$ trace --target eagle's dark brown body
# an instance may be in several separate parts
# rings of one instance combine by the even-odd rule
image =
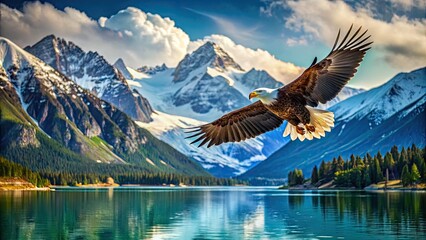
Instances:
[[[284,88],[280,88],[278,94],[278,100],[270,104],[264,104],[267,109],[282,119],[287,121],[296,126],[300,123],[305,124],[310,123],[310,116],[309,112],[306,108],[306,101],[301,94],[293,93],[287,93]]]
[[[285,120],[289,122],[284,132],[285,136],[290,135],[292,140],[299,138],[300,140],[318,138],[325,136],[325,131],[330,131],[334,124],[334,115],[330,112],[314,108],[320,103],[325,103],[334,98],[354,75],[371,43],[366,41],[370,36],[364,37],[367,31],[360,33],[361,27],[351,35],[352,25],[343,40],[339,42],[340,30],[330,54],[318,63],[314,60],[310,67],[303,72],[300,76],[289,84],[278,89],[257,90],[252,93],[261,100],[245,107],[231,112],[210,123],[194,128],[190,137],[197,137],[192,143],[201,141],[200,146],[208,143],[208,147],[226,142],[239,142],[256,136],[279,127]],[[270,98],[273,91],[274,100],[265,99],[263,95]]]

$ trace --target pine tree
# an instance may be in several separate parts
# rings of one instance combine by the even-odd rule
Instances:
[[[417,183],[417,182],[420,178],[420,174],[418,170],[417,165],[414,163],[411,168],[411,183]]]
[[[326,165],[324,161],[325,160],[323,160],[320,165],[319,172],[318,171],[319,180],[320,180],[325,178],[327,173],[326,172]]]
[[[363,182],[363,186],[366,187],[370,185],[371,184],[371,180],[370,175],[368,170],[366,170],[364,171]]]
[[[395,163],[393,157],[391,153],[387,152],[384,159],[384,170],[388,169],[390,177],[395,178],[395,174],[393,173],[394,171],[394,167]]]
[[[316,184],[318,182],[319,178],[318,173],[317,166],[315,165],[312,171],[311,179],[311,183],[314,184]]]
[[[334,175],[335,172],[339,171],[338,166],[338,162],[336,158],[333,158],[331,165],[331,170],[332,170],[331,174]]]
[[[364,161],[363,160],[360,156],[356,156],[356,166],[360,167],[364,167]]]
[[[395,145],[391,148],[391,151],[390,152],[394,160],[394,161],[398,161],[399,157],[398,147]]]
[[[423,168],[421,181],[423,182],[421,183],[426,183],[426,164]]]
[[[355,168],[356,166],[356,160],[354,154],[351,154],[350,159],[350,163],[349,168]]]
[[[411,175],[408,169],[408,167],[409,166],[405,165],[402,170],[401,177],[401,179],[403,186],[407,186],[411,184]]]
[[[381,170],[383,167],[384,162],[383,157],[380,151],[377,152],[379,153],[377,153],[375,158],[377,159],[380,165]]]
[[[345,166],[344,160],[340,155],[337,160],[338,164],[338,166],[337,171],[341,171],[344,170],[344,164]]]
[[[379,183],[377,182],[383,181],[383,175],[380,165],[379,160],[380,159],[376,158],[374,160],[374,174],[375,178],[374,176],[375,182],[373,183]]]
[[[296,169],[295,173],[296,177],[296,184],[303,184],[304,180],[304,176],[302,170],[300,169]]]
[[[366,163],[367,165],[371,165],[373,163],[373,159],[371,155],[369,154],[371,153],[367,153],[366,156]]]

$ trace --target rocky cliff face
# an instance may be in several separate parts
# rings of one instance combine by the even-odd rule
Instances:
[[[184,174],[206,175],[205,171],[195,162],[154,137],[146,130],[141,128],[127,115],[113,105],[99,98],[93,93],[83,88],[61,73],[34,56],[23,50],[7,39],[0,37],[0,102],[1,106],[0,115],[0,141],[1,152],[6,151],[13,161],[20,161],[12,158],[29,147],[42,148],[44,152],[48,151],[40,139],[49,140],[55,147],[54,152],[81,159],[92,160],[98,163],[109,163],[134,164],[151,172],[170,172]],[[45,164],[56,160],[54,156],[40,156]],[[131,92],[140,99],[141,103],[144,98],[136,91]],[[71,165],[77,167],[78,163],[74,162]],[[46,165],[41,168],[46,169]]]
[[[88,90],[98,97],[106,101],[111,103],[134,119],[145,122],[148,122],[152,120],[150,116],[152,112],[151,107],[145,107],[150,105],[145,98],[134,95],[128,85],[122,73],[111,65],[100,55],[96,52],[85,52],[79,47],[72,42],[68,42],[64,39],[58,38],[53,35],[48,35],[34,45],[26,47],[25,50],[29,52],[54,68],[79,85]]]
[[[192,53],[186,55],[182,61],[180,61],[174,72],[173,77],[174,75],[173,81],[178,82],[185,81],[193,70],[208,67],[217,69],[219,71],[223,71],[233,69],[241,71],[244,71],[225,51],[216,44],[211,42],[207,42],[202,46]]]
[[[11,97],[21,103],[23,108],[41,129],[51,137],[57,140],[74,151],[82,153],[89,152],[91,148],[85,144],[84,136],[91,137],[100,136],[112,146],[120,152],[134,152],[142,141],[143,137],[138,135],[135,125],[128,116],[107,102],[100,99],[60,73],[5,39],[0,42],[4,58],[9,60],[3,62],[2,67],[5,75],[1,80]]]

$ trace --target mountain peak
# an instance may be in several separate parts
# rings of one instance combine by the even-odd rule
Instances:
[[[17,65],[17,67],[19,67],[28,64],[34,57],[21,49],[21,48],[14,43],[8,39],[3,37],[0,37],[0,64],[6,69],[13,65]]]
[[[426,92],[426,83],[424,79],[426,75],[426,68],[422,68],[406,73],[400,73],[398,74],[386,83],[378,87],[362,93],[354,97],[342,102],[331,108],[341,119],[351,119],[355,118],[360,119],[367,117],[369,119],[376,125],[392,116],[410,103],[422,98]]]
[[[159,72],[161,72],[167,70],[168,68],[164,62],[162,65],[158,65],[154,67],[147,66],[143,66],[137,69],[137,71],[145,73],[149,75],[153,75]]]
[[[58,38],[53,35],[49,35],[44,38],[32,46],[27,47],[26,51],[34,55],[66,76],[82,87],[90,91],[103,100],[110,102],[133,118],[142,121],[150,121],[151,109],[143,107],[149,104],[147,103],[141,104],[138,98],[133,95],[126,81],[125,70],[127,70],[123,61],[121,59],[121,69],[113,66],[102,56],[96,52],[91,51],[85,52],[78,46],[72,42],[64,39]]]
[[[183,60],[181,60],[176,68],[174,75],[174,82],[180,82],[185,80],[189,75],[193,71],[200,68],[208,68],[206,67],[214,68],[221,72],[232,69],[240,71],[244,71],[241,66],[236,63],[230,55],[226,52],[217,44],[209,41],[200,47],[190,54],[186,55]]]
[[[112,65],[127,79],[133,79],[133,75],[128,71],[126,65],[123,60],[124,59],[120,58],[116,60],[116,62]]]
[[[228,69],[230,67],[241,71],[245,71],[233,60],[233,58],[217,44],[213,42],[209,41],[208,41],[191,54],[196,56],[201,55],[207,56],[211,62],[210,67],[214,67],[219,69],[224,70]]]

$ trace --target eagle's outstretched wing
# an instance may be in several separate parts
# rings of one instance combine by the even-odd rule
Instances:
[[[325,103],[337,96],[337,95],[348,81],[353,77],[365,54],[372,42],[366,42],[371,36],[365,36],[367,30],[360,34],[361,26],[351,37],[350,34],[352,29],[352,25],[339,45],[339,41],[340,29],[336,39],[336,40],[332,49],[328,56],[316,64],[316,58],[310,67],[303,72],[302,75],[288,85],[282,87],[282,91],[289,93],[297,93],[303,95],[306,101],[306,104],[315,107],[320,103]]]
[[[208,142],[208,146],[217,145],[227,142],[237,142],[252,138],[261,134],[272,130],[280,126],[283,122],[283,120],[268,110],[260,100],[254,103],[240,109],[233,111],[210,123],[196,127],[191,132],[194,134],[186,138],[199,137],[190,144],[202,141],[198,147],[202,146]]]

